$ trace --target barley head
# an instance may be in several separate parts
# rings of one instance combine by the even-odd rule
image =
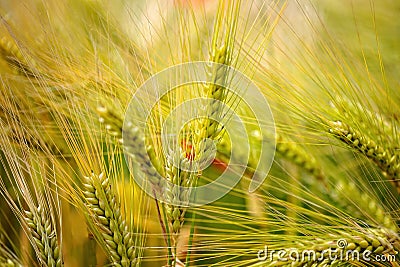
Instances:
[[[120,207],[109,180],[103,173],[96,175],[93,173],[90,177],[85,177],[84,189],[85,189],[84,193],[87,205],[96,230],[100,233],[101,241],[104,243],[111,261],[114,266],[121,266],[126,267],[137,266],[138,261],[133,237],[121,213]]]

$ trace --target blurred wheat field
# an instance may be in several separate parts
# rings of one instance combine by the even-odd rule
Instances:
[[[166,0],[130,1],[70,0],[14,1],[0,0],[0,266],[317,266],[400,266],[399,204],[400,180],[400,96],[398,75],[400,70],[400,2],[391,0]],[[148,120],[131,120],[129,114],[131,100],[144,84],[163,70],[181,63],[208,61],[207,83],[186,84],[166,93],[147,91],[142,106],[150,107]],[[233,179],[237,174],[227,171],[237,157],[245,162],[239,183],[221,198],[205,205],[193,206],[182,205],[198,186],[214,183],[224,173]],[[223,65],[242,73],[254,83],[268,102],[269,107],[245,102],[218,82],[230,85],[229,74]],[[254,113],[260,109],[273,114],[273,131],[267,135]],[[191,111],[198,116],[171,134],[174,138],[168,151],[163,143],[171,137],[163,132],[167,126],[174,129]],[[260,166],[269,170],[261,186],[252,193],[249,188]],[[226,126],[236,116],[240,118],[248,137],[243,137],[236,128],[229,134]],[[272,143],[274,157],[271,167],[264,161],[262,143]],[[179,111],[179,107],[189,103],[201,103],[188,112]],[[147,194],[136,178],[143,175],[151,192]],[[212,163],[204,169],[198,168],[206,157]],[[174,190],[177,186],[195,188],[188,192]],[[235,137],[246,138],[244,143],[234,143]],[[221,108],[223,103],[235,116]],[[211,101],[189,102],[196,98]],[[243,88],[243,96],[252,93]]]

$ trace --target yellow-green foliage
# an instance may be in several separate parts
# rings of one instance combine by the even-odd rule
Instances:
[[[398,76],[400,63],[400,2],[387,0],[297,0],[152,0],[146,1],[58,0],[6,1],[0,3],[0,266],[328,266],[400,266],[399,200],[400,142],[400,96]],[[207,61],[226,65],[241,72],[254,82],[268,102],[273,115],[276,133],[273,138],[263,132],[254,115],[254,103],[243,103],[238,95],[215,83],[229,84],[227,69],[209,64],[206,83],[186,84],[158,97],[159,103],[149,103],[153,95],[143,99],[143,106],[150,107],[148,121],[125,120],[125,113],[132,98],[145,81],[168,67],[194,61]],[[247,160],[242,179],[230,192],[215,202],[196,207],[186,207],[153,199],[161,193],[168,200],[186,201],[195,190],[177,191],[173,186],[201,186],[217,180],[231,162],[232,148],[244,150],[245,144],[235,144],[222,124],[233,118],[222,109],[220,103],[227,105],[239,116],[247,132],[250,150]],[[213,100],[193,109],[198,115],[173,134],[176,139],[173,148],[163,149],[164,125],[177,107],[194,98],[208,98]],[[276,143],[274,162],[264,182],[255,192],[248,191],[265,140]],[[281,260],[277,254],[263,260],[258,257],[266,247],[271,251],[316,253],[317,259]],[[331,259],[324,253],[330,249],[335,254],[350,252],[368,253],[373,260]],[[193,164],[212,150],[216,148],[215,158],[207,168],[198,171]],[[148,196],[135,180],[137,174],[143,174],[154,191]],[[179,111],[170,122],[178,124],[187,115]]]

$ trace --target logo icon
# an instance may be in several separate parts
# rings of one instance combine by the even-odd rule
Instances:
[[[252,159],[254,163],[249,189],[250,193],[259,187],[267,176],[273,161],[275,150],[275,127],[271,110],[266,99],[259,89],[247,76],[230,66],[209,62],[191,62],[167,68],[148,79],[135,93],[130,102],[125,115],[123,130],[123,143],[125,156],[133,159],[130,168],[136,182],[145,192],[161,201],[172,205],[185,207],[205,205],[217,200],[228,193],[243,177],[252,154],[251,138],[257,138],[257,157]],[[183,151],[188,147],[187,141],[179,137],[189,129],[195,133],[202,130],[207,133],[213,131],[218,133],[223,131],[230,144],[230,157],[225,170],[218,178],[204,185],[182,181],[186,179],[198,179],[199,174],[213,163],[218,151],[218,138],[205,138],[197,143],[197,148],[190,152]],[[201,95],[201,89],[211,84],[223,89],[224,97]],[[173,97],[167,98],[172,94],[185,96],[185,100],[175,104]],[[208,129],[202,129],[201,120],[208,120]],[[214,70],[224,75],[224,79],[216,79]],[[184,176],[184,178],[174,180],[173,176]],[[157,153],[153,152],[157,148]]]

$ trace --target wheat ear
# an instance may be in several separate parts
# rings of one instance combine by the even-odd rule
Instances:
[[[84,185],[85,189],[84,193],[87,205],[92,216],[94,224],[97,228],[101,235],[102,240],[106,246],[108,254],[114,266],[124,266],[122,267],[136,266],[138,262],[134,241],[126,223],[122,216],[119,204],[116,197],[113,192],[111,184],[108,178],[102,173],[98,176],[92,173],[90,177],[85,177],[85,181]]]
[[[318,182],[322,182],[328,187],[325,187],[326,193],[328,197],[339,205],[343,205],[343,199],[348,200],[348,196],[350,196],[354,199],[361,200],[357,202],[357,209],[354,203],[350,203],[342,207],[354,216],[360,218],[365,217],[360,212],[361,209],[367,214],[372,215],[373,221],[369,222],[376,226],[381,226],[393,230],[397,230],[397,225],[380,204],[370,195],[361,191],[356,187],[354,183],[348,181],[340,177],[335,177],[336,185],[332,188],[328,185],[326,177],[314,156],[306,152],[302,147],[291,141],[286,137],[282,135],[276,134],[276,149],[279,155],[291,161],[315,177]]]
[[[167,160],[166,169],[166,177],[172,184],[181,186],[186,187],[190,187],[195,179],[196,174],[182,170],[181,166],[190,162],[187,158],[182,157],[179,166],[174,166],[172,163],[172,159]],[[182,207],[173,205],[167,205],[167,218],[169,222],[173,234],[178,235],[184,221],[184,215],[187,209]],[[173,200],[177,200],[184,203],[188,201],[190,192],[190,190],[186,190],[177,192],[168,188],[166,193],[169,199]]]
[[[354,217],[362,219],[360,218],[366,217],[362,214],[368,214],[367,222],[377,227],[382,227],[394,231],[398,229],[397,225],[393,219],[377,201],[370,194],[362,192],[355,184],[344,179],[339,179],[333,191],[330,196],[334,202],[341,206]],[[350,205],[343,205],[343,199],[348,200],[349,195],[353,199],[358,201],[355,203],[350,203]]]
[[[17,73],[22,75],[37,78],[37,71],[34,70],[35,62],[32,58],[22,54],[20,49],[15,43],[15,41],[5,36],[0,39],[0,54],[7,63],[12,67],[16,69]]]
[[[364,218],[372,225],[389,229],[394,231],[398,228],[392,217],[387,213],[382,205],[373,197],[369,194],[361,191],[355,184],[340,177],[335,177],[335,186],[331,187],[327,180],[327,178],[318,162],[312,154],[308,153],[300,146],[283,135],[276,133],[276,154],[290,161],[298,166],[298,167],[307,172],[319,183],[324,183],[324,187],[319,187],[328,198],[335,203],[358,219]],[[218,155],[224,160],[229,159],[230,155],[229,148],[222,138],[222,148],[218,150]],[[352,202],[350,204],[348,196],[352,196],[350,198],[360,200],[356,203]],[[247,166],[250,171],[253,167],[251,158]],[[367,219],[363,214],[367,214],[371,216]],[[343,200],[347,200],[346,205],[343,205]],[[361,211],[364,211],[362,215]]]
[[[98,106],[97,111],[100,122],[104,124],[109,134],[117,138],[118,142],[122,144],[123,140],[121,135],[125,134],[125,149],[136,161],[141,166],[141,171],[147,175],[151,183],[157,188],[161,188],[162,181],[156,178],[156,173],[152,171],[151,165],[153,166],[161,176],[164,176],[164,171],[163,160],[156,156],[154,147],[151,145],[147,145],[143,150],[145,139],[139,132],[139,128],[134,126],[133,122],[127,122],[125,129],[123,131],[123,121],[122,116],[112,108],[104,106]],[[147,155],[141,154],[136,156],[134,155],[143,151],[147,151]],[[150,161],[146,160],[150,157]]]
[[[97,112],[100,117],[100,122],[104,124],[109,134],[115,137],[122,144],[122,134],[124,134],[125,140],[124,147],[126,152],[135,159],[139,165],[141,170],[146,176],[155,190],[155,195],[163,191],[171,201],[179,199],[181,201],[187,201],[189,192],[176,192],[164,184],[167,180],[173,184],[188,187],[193,180],[192,173],[184,171],[180,168],[184,163],[187,168],[189,163],[185,156],[181,156],[179,167],[174,167],[173,157],[168,155],[164,165],[164,160],[157,157],[153,145],[145,145],[145,138],[140,132],[139,128],[135,126],[132,122],[128,122],[123,129],[123,121],[121,116],[111,108],[104,106],[97,107]],[[170,228],[173,235],[173,239],[175,243],[184,219],[186,209],[166,204],[166,213]],[[141,153],[145,151],[147,155]],[[161,177],[167,179],[158,179]],[[159,175],[155,172],[157,171]]]
[[[221,135],[222,131],[217,120],[209,119],[212,115],[220,120],[222,115],[221,104],[227,97],[227,89],[220,85],[222,84],[226,84],[227,74],[227,70],[226,66],[230,66],[232,61],[234,42],[236,33],[238,16],[237,12],[239,9],[240,1],[238,1],[234,4],[230,0],[228,6],[228,12],[226,20],[228,25],[223,39],[220,35],[223,30],[224,14],[224,5],[222,0],[219,4],[217,16],[214,26],[214,31],[211,43],[210,55],[209,62],[218,63],[215,67],[213,64],[208,73],[208,83],[204,85],[203,91],[205,97],[212,100],[211,105],[205,106],[206,114],[206,118],[202,120],[196,140],[197,149],[196,154],[202,155],[203,151],[199,150],[207,150],[207,148],[200,148],[198,143],[207,138],[215,141]]]
[[[98,112],[100,122],[104,124],[109,134],[115,137],[119,143],[122,143],[122,131],[123,123],[122,116],[118,115],[118,114],[108,107],[104,105],[100,106],[98,106],[96,111]]]
[[[63,266],[60,250],[58,243],[56,230],[52,223],[51,219],[46,213],[40,205],[36,210],[25,211],[25,221],[29,229],[29,233],[34,241],[34,245],[37,256],[42,266],[56,266],[58,267]]]
[[[226,97],[226,89],[220,84],[225,84],[227,76],[225,65],[229,65],[231,61],[234,39],[237,23],[237,14],[233,13],[239,9],[229,0],[228,15],[227,19],[229,26],[226,32],[223,44],[219,44],[220,34],[224,25],[222,26],[224,10],[224,1],[220,1],[216,20],[214,26],[214,33],[211,46],[209,61],[221,64],[216,66],[212,65],[208,72],[208,83],[204,85],[203,89],[204,97],[213,100],[204,107],[206,117],[190,126],[195,128],[193,139],[193,149],[190,153],[194,159],[200,159],[206,156],[211,147],[207,143],[203,143],[204,139],[218,140],[221,135],[222,129],[219,125],[218,120],[223,116],[220,102],[224,101]],[[168,156],[166,162],[166,178],[174,184],[188,187],[195,183],[199,175],[185,170],[187,168],[181,168],[181,165],[190,166],[190,159],[186,157],[185,153],[177,153],[179,158],[179,166],[173,166],[173,155]],[[176,244],[176,239],[175,235],[178,234],[183,223],[186,208],[172,205],[167,205],[167,218],[174,234],[174,241]],[[185,192],[172,192],[168,189],[171,198],[187,202],[190,192],[186,190]],[[212,117],[217,119],[211,119]],[[240,3],[235,4],[240,5]]]
[[[354,121],[354,118],[357,118],[356,122],[358,127],[360,127],[364,133],[364,131],[371,135],[379,135],[380,139],[385,141],[385,145],[392,145],[394,149],[399,145],[397,136],[399,132],[399,126],[394,123],[396,121],[390,121],[383,115],[379,113],[370,110],[360,103],[351,101],[347,99],[341,97],[336,99],[333,104],[335,109],[339,116],[343,116],[346,121]]]
[[[318,164],[316,159],[302,148],[294,142],[283,136],[277,133],[275,134],[276,142],[276,150],[282,157],[286,158],[315,177],[319,181],[326,183],[326,179],[321,168]]]
[[[155,148],[152,144],[148,145],[145,144],[145,138],[140,132],[139,128],[135,126],[130,122],[128,122],[124,130],[124,135],[126,136],[125,149],[136,161],[140,166],[141,171],[146,174],[151,184],[154,186],[155,190],[161,190],[164,186],[164,180],[159,177],[165,177],[165,172],[163,164],[163,159],[156,156]]]
[[[381,169],[383,175],[394,184],[400,194],[400,183],[399,179],[400,175],[400,166],[399,155],[381,145],[378,144],[366,135],[355,130],[345,123],[340,121],[330,122],[330,127],[329,132],[337,138],[367,157]]]

